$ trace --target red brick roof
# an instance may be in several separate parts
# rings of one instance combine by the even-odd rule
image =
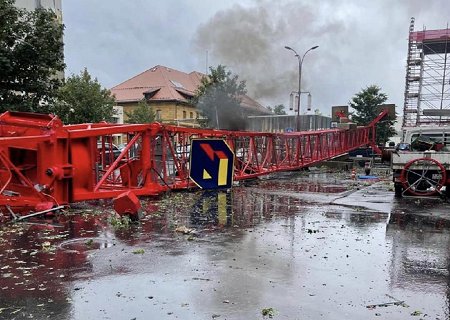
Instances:
[[[188,102],[190,97],[194,96],[197,88],[201,84],[201,80],[205,75],[199,72],[194,71],[190,73],[186,73],[163,66],[157,65],[111,88],[111,92],[115,97],[118,104],[129,102],[134,102],[141,101],[146,94],[149,98],[149,101],[173,101]],[[242,106],[255,112],[262,113],[269,113],[271,112],[254,100],[247,96],[242,96]]]
[[[182,72],[173,69],[158,65],[131,78],[112,88],[111,91],[115,96],[118,103],[139,101],[143,99],[146,92],[153,92],[154,94],[149,101],[162,100],[167,100],[171,101],[175,100],[182,101],[187,101],[187,99],[175,89],[180,89],[184,94],[193,96],[197,87],[200,83],[201,78],[201,74],[197,72],[192,72],[189,74]]]

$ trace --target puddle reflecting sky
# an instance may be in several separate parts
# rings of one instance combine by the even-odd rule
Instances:
[[[0,318],[9,319],[214,319],[262,319],[262,308],[273,308],[280,319],[368,319],[372,318],[405,319],[417,310],[431,319],[448,319],[449,286],[448,281],[448,233],[441,229],[392,225],[387,228],[388,215],[357,208],[304,201],[301,192],[322,193],[340,192],[343,184],[337,179],[327,179],[327,175],[300,175],[256,182],[250,187],[237,187],[228,192],[201,191],[172,193],[155,200],[144,200],[143,205],[148,214],[139,224],[129,226],[118,224],[108,210],[74,209],[79,213],[60,216],[51,221],[35,220],[27,224],[5,225],[0,228]],[[369,309],[365,306],[392,302],[394,298],[405,302],[407,306],[391,305]]]

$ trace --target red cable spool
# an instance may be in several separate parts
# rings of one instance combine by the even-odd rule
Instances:
[[[402,171],[400,177],[401,182],[403,185],[405,192],[415,196],[431,196],[437,194],[444,185],[446,181],[446,169],[439,161],[431,158],[418,158],[407,162]]]

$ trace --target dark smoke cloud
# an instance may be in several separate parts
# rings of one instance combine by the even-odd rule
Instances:
[[[422,24],[428,24],[428,29],[445,28],[450,17],[450,7],[445,0],[431,2],[402,0],[398,1],[359,1],[355,0],[339,1],[330,0],[320,1],[270,1],[260,0],[248,5],[235,5],[228,9],[217,12],[212,18],[198,28],[193,40],[193,45],[199,56],[208,51],[209,65],[223,64],[240,76],[240,80],[246,80],[249,95],[265,105],[287,104],[290,92],[298,89],[298,62],[292,52],[285,49],[285,45],[291,46],[301,55],[312,46],[319,45],[318,49],[308,54],[304,61],[302,75],[302,91],[311,91],[313,98],[313,108],[318,108],[326,114],[330,114],[330,106],[346,104],[354,94],[371,84],[377,84],[389,95],[389,102],[402,106],[403,100],[404,80],[408,30],[411,16],[416,16],[416,30],[422,30]],[[306,100],[302,100],[303,106]]]

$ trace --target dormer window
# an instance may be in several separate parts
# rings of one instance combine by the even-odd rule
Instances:
[[[184,88],[184,86],[180,83],[174,80],[170,80],[170,81],[174,86],[175,87],[180,88]]]

